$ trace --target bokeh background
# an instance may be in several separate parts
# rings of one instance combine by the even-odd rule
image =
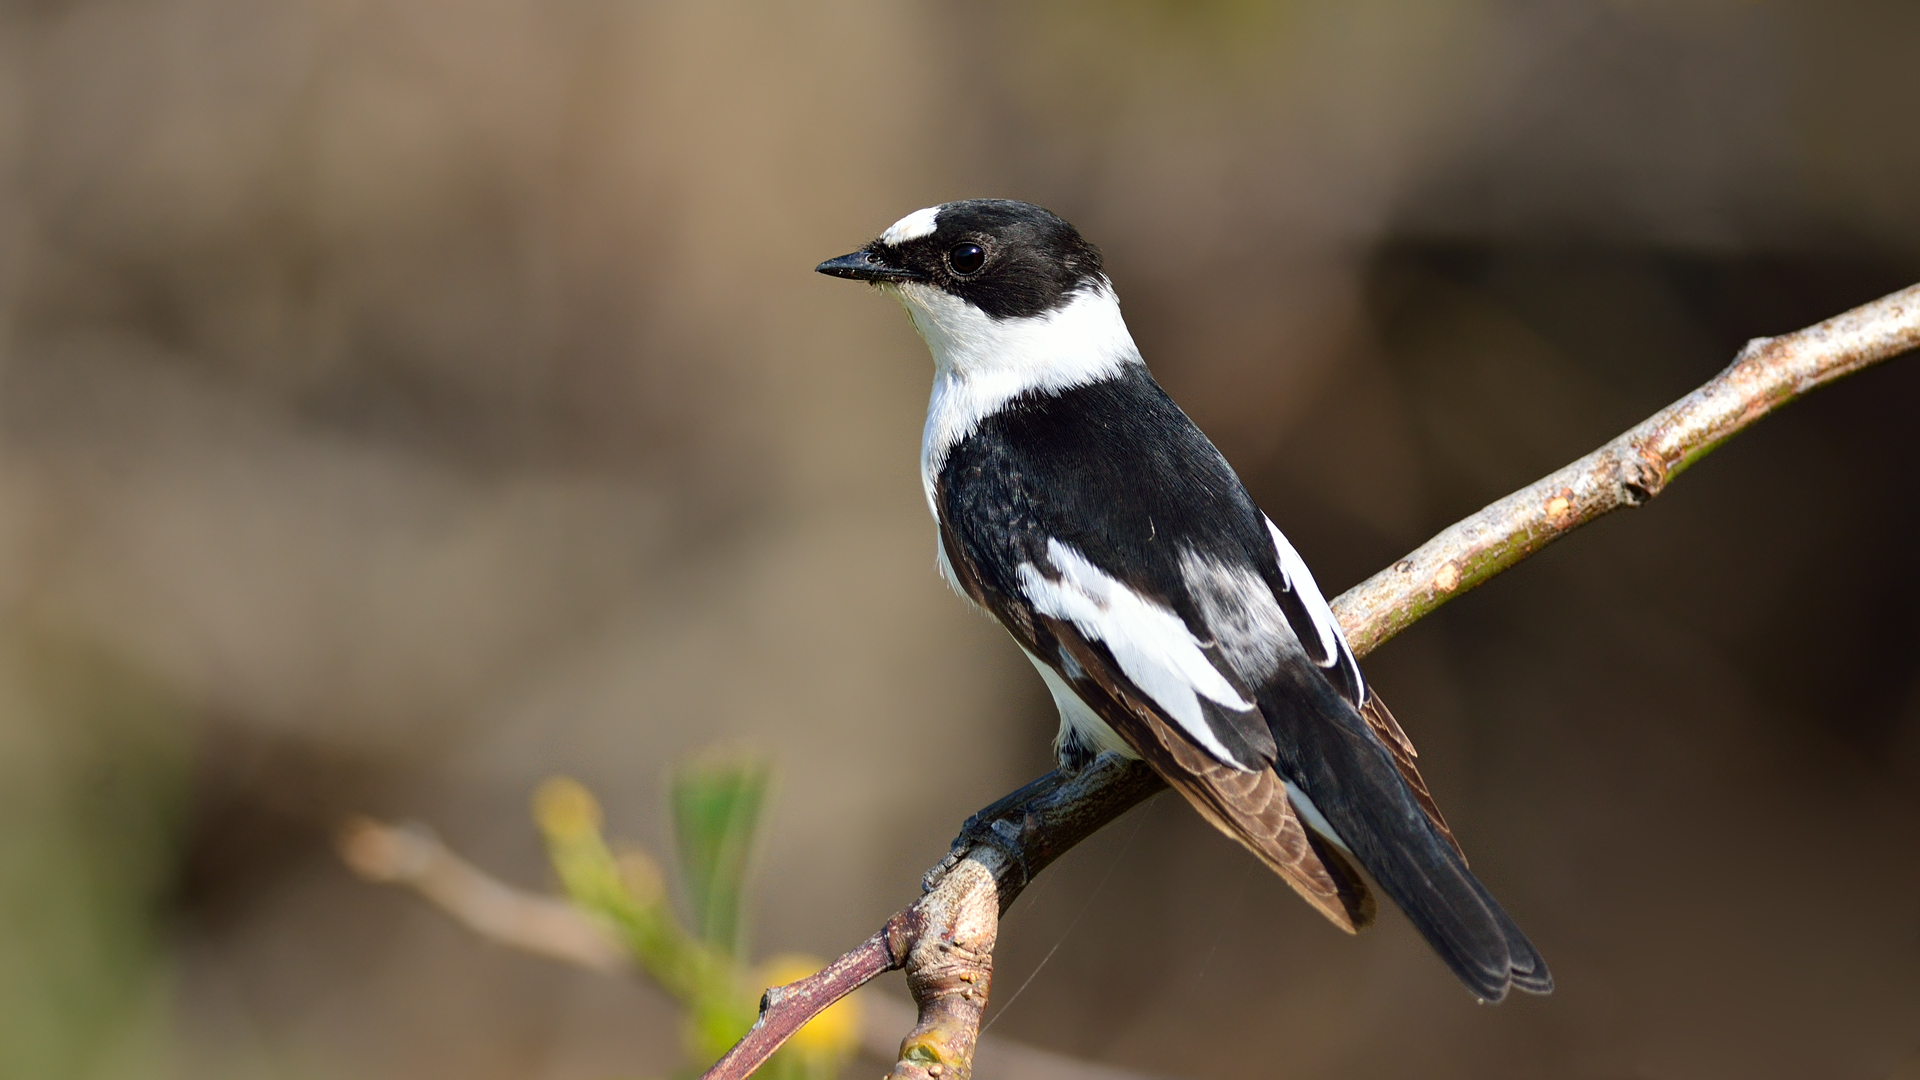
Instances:
[[[663,849],[665,769],[719,741],[759,747],[780,769],[753,928],[762,949],[837,954],[908,899],[964,814],[1046,768],[1051,707],[1018,653],[938,582],[915,459],[930,363],[901,313],[881,296],[809,273],[913,208],[996,194],[1048,204],[1100,243],[1147,359],[1337,593],[1463,514],[1591,448],[1720,369],[1746,337],[1789,330],[1920,279],[1920,6],[1751,0],[681,4],[620,0],[15,0],[0,7],[0,1076],[27,1078],[586,1078],[666,1075],[680,1062],[674,1010],[661,993],[483,945],[410,896],[353,879],[329,849],[329,831],[354,810],[423,820],[489,870],[533,887],[547,880],[526,797],[544,775],[576,774],[605,798],[613,831]],[[1179,804],[1162,797],[1071,855],[1023,898],[1003,930],[994,1034],[1169,1077],[1862,1077],[1920,1076],[1920,360],[1899,361],[1817,395],[1721,450],[1653,506],[1600,523],[1423,623],[1369,661],[1479,871],[1552,960],[1554,997],[1476,1007],[1395,914],[1358,940],[1339,935]]]

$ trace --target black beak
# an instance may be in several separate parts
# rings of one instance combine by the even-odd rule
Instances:
[[[927,280],[923,274],[890,266],[876,253],[865,249],[820,263],[815,269],[818,273],[843,278],[873,282],[912,281]]]

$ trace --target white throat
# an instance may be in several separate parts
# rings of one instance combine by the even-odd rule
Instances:
[[[890,285],[933,354],[935,370],[921,453],[923,482],[930,508],[934,508],[934,484],[949,449],[974,431],[982,420],[1018,396],[1030,392],[1054,393],[1116,375],[1128,364],[1142,361],[1123,320],[1115,293],[1105,282],[1077,294],[1063,307],[1039,316],[996,320],[970,303],[934,287],[918,283]]]

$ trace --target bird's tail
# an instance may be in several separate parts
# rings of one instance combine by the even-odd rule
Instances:
[[[1311,800],[1312,808],[1380,887],[1402,910],[1446,964],[1479,999],[1498,1003],[1510,988],[1545,995],[1554,987],[1547,965],[1530,941],[1468,868],[1461,853],[1411,789],[1385,746],[1368,732],[1364,722],[1328,688],[1327,700],[1315,701],[1323,715],[1301,717],[1299,711],[1283,710],[1298,718],[1278,741],[1296,751],[1278,764],[1286,778]],[[1310,822],[1317,815],[1298,807]]]

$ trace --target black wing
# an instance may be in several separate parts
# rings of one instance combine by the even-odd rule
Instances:
[[[952,447],[937,476],[936,497],[946,555],[966,591],[1000,618],[1032,653],[1055,667],[1093,708],[1211,820],[1259,854],[1336,923],[1355,927],[1369,914],[1363,887],[1328,844],[1302,846],[1296,808],[1372,874],[1475,995],[1497,1001],[1511,984],[1539,992],[1552,986],[1543,960],[1466,866],[1412,766],[1411,745],[1367,687],[1323,597],[1291,545],[1260,513],[1224,459],[1137,364],[1118,377],[1058,392],[1018,398]]]
[[[1284,578],[1264,520],[1224,460],[1138,364],[1118,377],[1051,394],[1037,393],[1015,400],[950,449],[937,478],[936,497],[951,560],[977,568],[981,603],[1015,623],[1025,611],[1073,626],[1174,726],[1221,763],[1247,769],[1267,768],[1275,758],[1272,735],[1258,705],[1258,688],[1282,662],[1310,662],[1273,596]],[[1057,666],[1064,658],[1036,653]]]

